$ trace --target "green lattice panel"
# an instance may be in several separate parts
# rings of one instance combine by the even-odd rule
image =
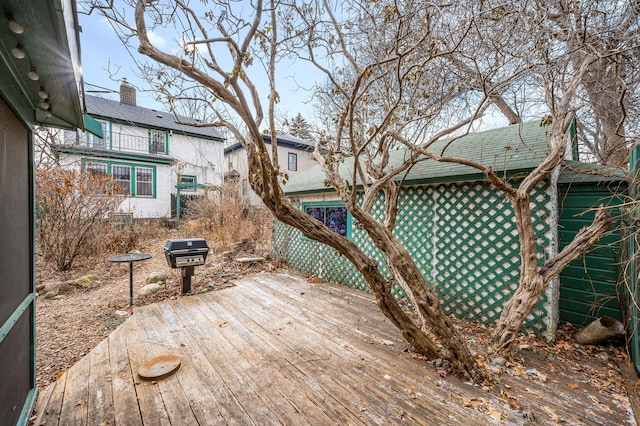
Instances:
[[[499,316],[503,305],[517,287],[519,274],[519,245],[511,206],[503,193],[484,183],[470,184],[453,184],[402,188],[399,200],[399,213],[394,233],[406,247],[429,283],[433,285],[446,313],[462,318],[493,324]],[[303,238],[300,232],[281,223],[274,227],[274,245],[284,245],[286,248],[274,248],[274,255],[285,259],[293,268],[355,288],[371,291],[353,265],[331,248]],[[547,186],[542,184],[536,188],[531,201],[534,227],[537,233],[537,246],[542,249],[541,263],[549,252],[551,233],[548,217],[553,205]],[[389,274],[384,257],[375,247],[368,235],[355,222],[351,233],[353,241],[378,263],[381,272],[388,278]],[[544,320],[548,313],[546,295],[542,299],[528,317],[525,326],[538,332],[545,332]],[[378,221],[384,219],[384,199],[380,197],[375,200],[372,212]],[[396,285],[393,291],[396,298],[404,297],[402,289]]]
[[[370,291],[364,280],[353,264],[333,249],[320,243],[304,238],[301,232],[276,220],[273,227],[273,241],[272,253],[274,257],[285,260],[287,264],[299,271],[308,273],[327,280],[341,283],[345,285],[365,291]]]
[[[433,209],[431,201],[434,192],[433,187],[409,187],[401,191],[398,202],[399,212],[394,233],[403,244],[412,256],[417,265],[424,276],[430,278],[432,273],[433,249],[433,240],[432,230],[430,225],[433,219]]]
[[[503,305],[517,287],[519,274],[519,244],[511,206],[500,191],[485,184],[450,184],[437,187],[433,196],[435,214],[433,223],[435,259],[432,278],[436,285],[436,291],[443,304],[444,311],[457,317],[492,324],[498,319]],[[543,247],[549,246],[549,226],[545,220],[547,213],[545,200],[549,198],[542,185],[537,188],[532,198],[534,226],[538,234],[538,244]],[[540,332],[544,331],[545,326],[542,320],[546,316],[543,299],[527,318],[526,326]]]
[[[378,250],[366,232],[358,227],[356,223],[352,235],[353,241],[370,257],[378,263],[378,268],[385,278],[390,279],[390,273],[383,254]],[[384,196],[380,195],[375,200],[371,212],[374,218],[379,222],[383,222],[385,215]],[[392,285],[391,294],[397,299],[403,298],[405,294],[401,287],[398,284]],[[357,203],[362,203],[362,197],[358,197]],[[367,286],[367,291],[371,291],[366,283],[363,284]]]

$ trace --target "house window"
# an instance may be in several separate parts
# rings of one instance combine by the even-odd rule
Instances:
[[[241,184],[241,191],[243,196],[247,195],[248,191],[248,180],[246,179],[242,179]]]
[[[297,154],[295,153],[290,153],[292,152],[288,153],[288,170],[291,171],[297,171]]]
[[[109,176],[110,180],[110,184],[113,188],[117,188],[118,192],[133,197],[156,197],[155,191],[156,171],[155,166],[147,166],[131,163],[124,163],[102,160],[92,160],[82,159],[83,169],[95,175]]]
[[[95,162],[87,162],[85,165],[85,170],[90,173],[96,176],[106,176],[107,174],[107,164],[103,163]]]
[[[136,190],[135,195],[138,196],[153,197],[153,169],[146,167],[135,167],[136,179]]]
[[[228,161],[228,168],[229,170],[233,169],[233,154],[231,154],[227,157]]]
[[[340,202],[320,202],[318,203],[303,203],[303,209],[305,212],[324,224],[335,233],[346,237],[350,237],[350,217],[345,206]]]
[[[190,184],[194,185],[197,183],[196,176],[192,175],[179,175],[178,182],[181,184]],[[182,189],[180,190],[184,191],[192,191],[196,188],[195,187],[191,187]]]
[[[150,130],[150,152],[153,154],[167,154],[167,132],[160,130]]]
[[[131,193],[131,166],[119,165],[113,164],[111,170],[112,178],[114,187],[118,193],[127,195]]]
[[[196,177],[192,175],[180,175],[179,180],[180,183],[183,184],[196,184]]]
[[[108,123],[100,120],[95,120],[100,123],[102,130],[103,138],[100,138],[88,132],[85,133],[86,139],[86,146],[91,148],[102,149],[107,149],[107,140],[109,140]]]
[[[85,165],[85,169],[89,175],[93,178],[91,185],[93,187],[92,191],[96,194],[100,194],[104,192],[108,191],[108,182],[107,178],[108,174],[107,168],[107,164],[103,163],[95,162],[87,162]]]

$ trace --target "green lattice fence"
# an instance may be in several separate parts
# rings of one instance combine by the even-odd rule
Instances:
[[[516,227],[513,221],[511,205],[500,191],[484,183],[466,184],[453,183],[439,186],[416,186],[403,188],[399,200],[399,213],[395,233],[409,251],[423,274],[440,298],[444,311],[457,317],[493,325],[499,316],[503,304],[517,287],[519,271],[519,246]],[[332,249],[316,242],[303,238],[299,231],[278,223],[274,227],[274,255],[284,259],[294,268],[333,281],[364,290],[370,290],[353,265]],[[534,226],[538,235],[538,247],[547,253],[551,243],[551,227],[547,219],[554,206],[546,185],[539,185],[532,197]],[[380,264],[380,270],[388,277],[388,270],[381,255],[365,232],[356,226],[351,231],[353,241]],[[547,294],[527,318],[526,326],[540,333],[546,330],[545,320],[548,314]],[[384,213],[383,200],[381,196],[374,204],[373,214],[381,221]],[[393,290],[397,299],[405,295],[397,285]]]

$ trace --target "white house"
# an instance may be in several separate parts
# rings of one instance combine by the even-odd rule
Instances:
[[[99,138],[88,132],[65,132],[64,139],[53,145],[52,150],[62,167],[81,167],[92,172],[109,175],[122,191],[128,195],[121,205],[119,210],[136,218],[150,218],[171,217],[172,199],[176,194],[176,184],[181,183],[201,184],[220,186],[223,181],[223,164],[224,152],[222,135],[212,127],[196,127],[188,124],[203,124],[196,120],[169,113],[137,106],[135,88],[125,83],[120,86],[120,102],[93,96],[86,95],[87,113],[101,126],[103,137]]]
[[[277,136],[278,157],[280,169],[286,172],[290,178],[298,174],[307,170],[317,164],[316,160],[313,157],[314,143],[310,141],[286,134]],[[251,206],[257,206],[261,204],[261,200],[250,188],[248,181],[249,174],[246,151],[240,143],[236,143],[229,146],[224,149],[225,164],[225,180],[239,180],[242,196],[245,197],[247,204]],[[272,140],[271,135],[263,135],[263,139],[265,143],[270,145]]]

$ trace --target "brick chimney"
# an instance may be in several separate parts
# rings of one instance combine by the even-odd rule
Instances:
[[[124,79],[120,87],[120,102],[123,104],[136,105],[136,90],[133,86],[128,83],[126,79]]]

